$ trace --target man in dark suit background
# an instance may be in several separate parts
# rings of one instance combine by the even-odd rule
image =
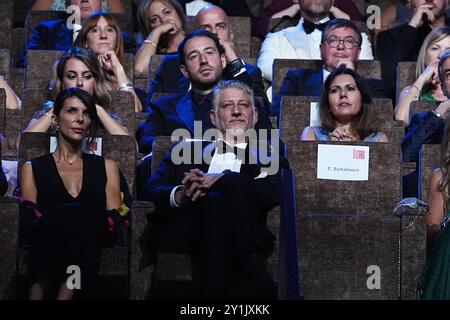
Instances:
[[[226,66],[223,73],[223,79],[237,79],[249,85],[253,90],[255,95],[264,98],[267,102],[261,72],[257,67],[246,63],[237,56],[233,42],[233,34],[229,24],[229,19],[225,12],[219,7],[212,5],[201,9],[196,16],[195,23],[197,28],[208,30],[217,36],[225,50]],[[149,88],[149,99],[155,92],[174,93],[183,93],[188,91],[190,86],[189,79],[182,75],[180,68],[180,62],[178,54],[166,55],[160,66]],[[238,72],[242,69],[242,73]]]
[[[67,18],[47,21],[42,22],[33,29],[32,35],[21,58],[18,62],[18,67],[25,67],[26,59],[27,50],[54,50],[65,51],[71,48],[82,25],[73,25],[73,29],[69,29],[67,23],[69,16],[68,14]],[[102,8],[102,0],[66,0],[66,7],[73,5],[79,6],[80,10],[80,23],[81,23],[94,12],[100,11]],[[126,33],[123,32],[125,52],[129,52],[134,53],[135,49],[135,44],[133,38]]]
[[[194,120],[201,121],[203,131],[213,127],[209,117],[209,112],[212,107],[212,90],[223,77],[223,70],[226,65],[225,51],[214,34],[206,30],[196,30],[187,35],[179,47],[180,67],[182,73],[191,82],[191,90],[185,94],[162,97],[154,102],[149,103],[148,109],[149,113],[148,119],[137,129],[136,135],[140,152],[147,154],[151,152],[152,145],[156,136],[169,136],[175,129],[186,128],[193,136],[194,132]],[[259,120],[256,126],[257,129],[271,129],[271,124],[261,98],[255,98],[259,114]],[[242,73],[235,79],[240,80],[248,72],[241,69]]]
[[[208,114],[216,128],[216,142],[206,142],[182,143],[175,146],[146,185],[145,198],[154,201],[171,227],[165,227],[166,235],[173,239],[192,256],[193,278],[201,298],[215,299],[226,298],[259,298],[272,299],[277,296],[273,280],[265,267],[265,258],[270,254],[273,237],[266,227],[266,218],[268,211],[279,203],[281,189],[278,157],[270,158],[277,163],[269,165],[272,169],[268,171],[258,160],[268,154],[267,150],[259,149],[247,138],[249,130],[253,129],[258,119],[258,112],[254,105],[252,90],[240,81],[222,81],[214,91],[214,107]],[[246,286],[236,289],[236,283],[244,282]],[[194,143],[202,143],[200,149],[195,149]],[[180,164],[179,159],[188,159]]]
[[[395,99],[397,66],[400,61],[416,61],[423,42],[426,36],[434,29],[450,24],[450,18],[445,15],[447,4],[447,0],[411,0],[410,6],[413,12],[409,22],[384,31],[379,34],[377,38],[377,58],[381,61],[382,75],[386,85],[386,89],[389,96]]]
[[[278,115],[282,96],[321,96],[323,84],[328,75],[336,68],[343,64],[348,68],[355,69],[361,50],[361,45],[362,39],[360,30],[351,20],[341,19],[333,19],[327,25],[322,33],[320,48],[321,58],[323,62],[323,67],[320,71],[309,69],[302,69],[290,70],[283,81],[282,87],[273,102],[272,115]],[[373,79],[368,78],[364,80],[374,98],[386,98],[383,80]]]

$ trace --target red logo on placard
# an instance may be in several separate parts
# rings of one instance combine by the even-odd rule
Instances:
[[[95,141],[93,142],[89,145],[89,150],[90,152],[94,152],[97,151],[97,142]]]
[[[364,150],[360,150],[354,149],[353,152],[353,159],[365,159],[365,152]]]

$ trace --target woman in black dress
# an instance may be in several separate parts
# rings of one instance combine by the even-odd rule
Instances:
[[[24,164],[21,171],[21,185],[22,195],[28,200],[35,203],[42,208],[42,216],[33,227],[31,234],[31,259],[30,263],[31,275],[30,299],[44,299],[49,290],[55,283],[58,287],[57,299],[73,299],[75,292],[85,298],[94,298],[100,263],[102,244],[107,231],[107,211],[119,208],[121,204],[119,170],[117,165],[114,161],[82,152],[82,140],[86,137],[93,138],[99,122],[93,97],[79,88],[69,88],[60,92],[55,101],[52,120],[57,133],[58,144],[54,153],[42,156]],[[79,270],[79,280],[70,276],[75,274],[73,270]]]

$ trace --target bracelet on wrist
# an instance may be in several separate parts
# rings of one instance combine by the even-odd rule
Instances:
[[[419,97],[419,93],[420,91],[417,86],[414,85],[410,87],[410,88],[406,89],[406,93],[413,96],[413,98],[417,100]],[[416,93],[411,92],[411,88],[412,90],[414,87],[417,90]]]
[[[157,48],[157,44],[152,41],[148,39],[147,39],[143,41],[145,44],[149,44],[156,48]]]
[[[130,82],[126,82],[121,84],[120,84],[118,88],[116,88],[120,91],[127,91],[131,89],[134,89],[134,87],[132,83]]]

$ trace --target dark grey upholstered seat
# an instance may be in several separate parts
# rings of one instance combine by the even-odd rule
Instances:
[[[2,159],[12,160],[16,160],[17,155],[17,151],[15,147],[15,142],[20,131],[20,127],[21,110],[14,109],[6,109],[6,94],[4,89],[0,89],[0,132],[6,137],[8,146],[8,150],[2,150]]]
[[[63,52],[64,51],[48,50],[29,50],[27,53],[27,62],[25,72],[25,88],[36,88],[43,89],[48,87],[49,83],[52,78],[52,71],[54,63],[59,59]]]
[[[401,197],[400,145],[395,143],[343,143],[350,145],[366,145],[370,147],[369,181],[342,181],[317,179],[317,150],[319,142],[291,142],[288,146],[288,157],[295,177],[297,230],[300,284],[301,293],[305,299],[398,299],[400,292],[403,299],[413,299],[415,295],[415,288],[425,256],[425,223],[423,217],[418,218],[406,216],[401,220],[392,216],[392,210]],[[370,266],[377,266],[381,274],[381,289],[368,289],[366,283],[370,282]],[[400,226],[408,226],[413,221],[412,227],[404,231],[399,243],[399,234]],[[331,142],[320,142],[320,144],[339,144]]]
[[[7,299],[14,299],[16,294],[16,263],[18,239],[19,203],[17,199],[6,197],[0,197],[0,262],[1,260],[0,269],[0,300]]]
[[[10,65],[11,59],[10,50],[8,49],[0,49],[0,74],[2,75],[8,80],[10,72]],[[0,46],[0,48],[5,48],[1,46]]]
[[[0,48],[11,49],[12,43],[12,32],[14,24],[13,17],[14,19],[13,9],[14,11],[14,2],[11,0],[5,0],[0,2]]]
[[[422,201],[428,201],[428,195],[429,187],[431,176],[434,170],[440,166],[441,148],[440,144],[423,144],[419,156],[419,176],[418,174],[419,179],[418,183],[420,190],[419,196]]]
[[[411,108],[410,114],[413,115],[419,112],[428,111],[436,108],[436,105],[430,102],[417,101],[413,101],[411,104],[410,108]]]
[[[275,59],[273,65],[273,74],[272,89],[273,91],[272,96],[275,97],[281,89],[283,81],[287,74],[289,70],[298,69],[304,69],[321,70],[323,64],[322,60],[288,59]],[[359,60],[356,66],[356,70],[359,74],[365,78],[381,79],[381,71],[380,62],[377,60]]]
[[[318,97],[284,96],[282,100],[279,123],[279,127],[281,130],[281,137],[284,143],[288,145],[293,141],[300,141],[300,136],[304,128],[310,125],[310,102],[319,102]],[[390,141],[396,141],[399,145],[402,140],[404,135],[403,122],[393,120],[393,109],[391,99],[373,99],[372,107],[373,109],[374,122],[378,128],[387,135]]]
[[[415,82],[416,78],[415,74],[416,70],[416,66],[417,62],[415,61],[402,61],[397,65],[396,88],[396,95],[397,99],[400,93],[406,86],[411,85]]]
[[[119,288],[117,292],[106,292],[107,297],[112,298],[122,298],[141,299],[145,298],[144,285],[151,277],[146,276],[147,268],[142,267],[141,260],[143,256],[139,242],[146,222],[145,214],[154,207],[148,202],[134,202],[131,211],[131,235],[129,247],[122,247],[104,248],[103,252],[101,269],[100,273],[103,279],[116,279],[113,286],[115,288]],[[122,136],[104,135],[102,143],[103,155],[118,162],[120,169],[127,181],[130,192],[134,192],[136,156],[134,137],[130,136]],[[49,152],[50,133],[23,133],[21,139],[19,163],[19,168],[26,161]],[[23,248],[19,248],[18,259],[18,273],[23,278],[27,272],[27,251]]]
[[[161,248],[157,250],[156,263],[153,270],[152,281],[152,289],[150,295],[151,298],[160,299],[166,299],[189,298],[191,291],[191,269],[189,256],[184,253],[184,251],[171,248]],[[278,270],[279,264],[279,249],[280,227],[280,207],[276,207],[269,212],[267,218],[267,223],[268,227],[277,238],[274,247],[274,251],[267,260],[267,266],[273,278],[277,283],[279,278]],[[169,136],[158,136],[154,143],[152,155],[152,172],[155,172],[161,161],[164,159],[172,144]]]

